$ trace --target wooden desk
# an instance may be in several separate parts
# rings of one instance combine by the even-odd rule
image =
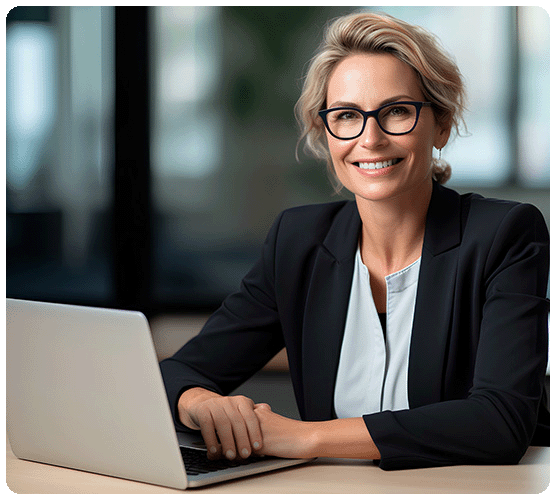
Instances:
[[[368,461],[336,459],[319,459],[313,462],[289,469],[273,472],[203,488],[183,491],[166,488],[16,459],[7,442],[6,482],[12,491],[19,493],[224,493],[244,494],[249,493],[493,493],[540,493],[548,487],[550,476],[550,448],[531,447],[527,452],[520,464],[515,466],[464,466],[385,472]]]

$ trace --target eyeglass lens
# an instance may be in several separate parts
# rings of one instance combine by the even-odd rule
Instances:
[[[414,127],[417,119],[417,107],[411,104],[396,104],[394,103],[381,109],[377,117],[379,123],[383,130],[390,133],[397,134],[407,133]],[[340,108],[331,112],[327,116],[328,124],[332,133],[340,138],[351,138],[357,136],[361,133],[365,123],[364,116],[359,112],[352,109],[344,109]]]

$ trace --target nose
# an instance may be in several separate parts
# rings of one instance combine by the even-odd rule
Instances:
[[[374,117],[369,117],[366,123],[362,134],[359,138],[359,140],[363,146],[369,149],[375,149],[387,144],[388,140],[388,136],[380,127],[377,121]]]

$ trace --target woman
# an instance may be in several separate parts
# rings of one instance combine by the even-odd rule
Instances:
[[[161,366],[177,427],[201,430],[210,457],[248,457],[251,453],[291,457],[345,457],[375,459],[385,469],[476,463],[514,464],[519,461],[529,444],[547,444],[549,414],[543,404],[547,349],[547,313],[548,233],[540,211],[529,205],[486,199],[474,194],[460,195],[440,185],[449,178],[449,167],[433,158],[433,149],[442,150],[453,131],[462,125],[463,85],[457,68],[428,33],[391,17],[365,13],[341,17],[330,26],[319,52],[311,64],[297,109],[309,149],[326,159],[338,183],[353,193],[356,199],[283,211],[270,230],[259,261],[244,279],[238,292],[228,297],[198,335]],[[257,404],[245,397],[225,397],[286,346],[292,381],[302,422],[276,415],[267,404]]]

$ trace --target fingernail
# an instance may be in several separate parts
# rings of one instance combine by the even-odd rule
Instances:
[[[217,448],[214,446],[213,445],[210,449],[210,451],[212,454],[216,454],[217,452]]]
[[[255,449],[259,449],[260,448],[260,444],[258,442],[254,442],[253,445],[253,446]]]
[[[241,452],[242,456],[246,458],[247,457],[249,456],[249,452],[245,447]]]
[[[226,453],[226,457],[231,460],[235,458],[235,454],[232,450],[228,450]]]

